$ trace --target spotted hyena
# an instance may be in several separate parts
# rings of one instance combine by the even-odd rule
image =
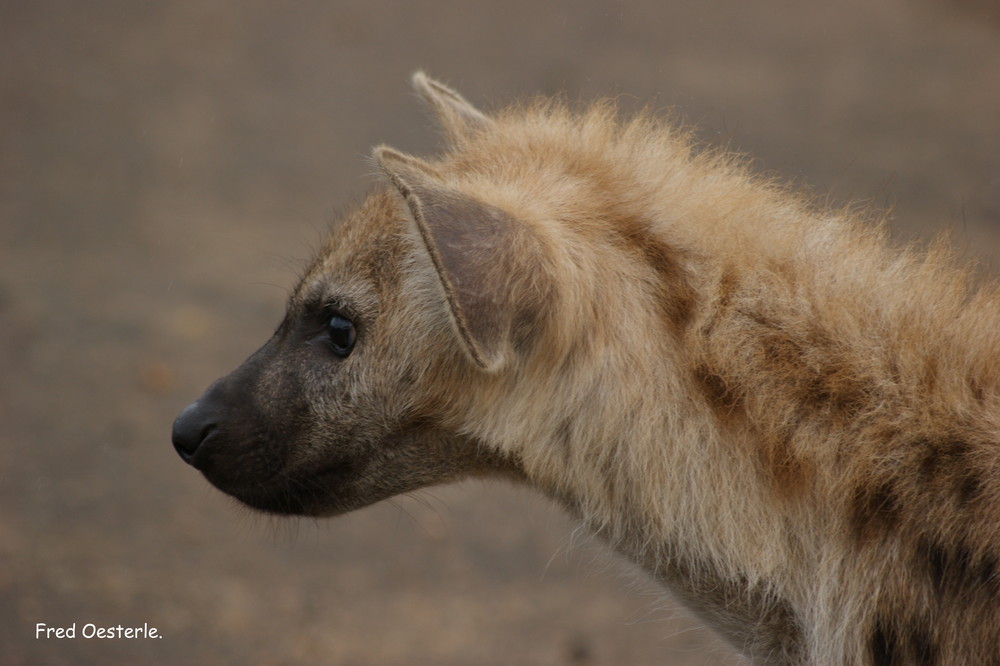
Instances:
[[[444,154],[424,160],[382,146],[373,151],[385,183],[336,225],[289,299],[284,321],[263,347],[181,413],[172,430],[175,449],[214,485],[256,509],[279,514],[334,516],[415,489],[471,476],[500,476],[528,483],[558,501],[616,549],[650,572],[755,662],[781,664],[1000,664],[1000,299],[994,286],[975,286],[940,244],[926,253],[889,248],[882,228],[850,212],[822,209],[792,190],[754,175],[732,155],[696,146],[684,131],[646,114],[624,121],[606,101],[577,112],[545,99],[486,115],[448,88],[418,73],[413,84],[435,111],[448,139]]]

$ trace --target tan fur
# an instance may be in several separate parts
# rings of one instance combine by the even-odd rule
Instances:
[[[657,577],[757,664],[1000,664],[1000,449],[997,444],[1000,305],[995,288],[975,288],[941,245],[929,252],[891,249],[881,228],[851,212],[823,210],[786,188],[751,174],[734,156],[698,147],[677,127],[646,114],[623,122],[607,101],[574,113],[559,102],[543,100],[485,115],[442,84],[417,74],[413,83],[436,111],[449,138],[446,152],[426,161],[381,148],[374,153],[390,185],[338,225],[290,301],[288,320],[260,357],[281,359],[273,381],[254,380],[255,392],[286,384],[313,419],[282,440],[286,494],[309,496],[288,505],[247,495],[232,471],[205,472],[218,486],[267,511],[336,514],[408,489],[472,474],[500,473],[524,480],[562,503],[609,543]],[[323,376],[303,361],[288,369],[293,323],[315,308],[310,302],[348,307],[359,322],[357,349]],[[352,474],[307,484],[310,472],[347,451]]]

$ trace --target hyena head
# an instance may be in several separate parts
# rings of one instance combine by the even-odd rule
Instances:
[[[501,208],[461,190],[441,168],[381,147],[374,152],[386,184],[338,224],[289,299],[285,318],[265,345],[181,412],[173,425],[173,444],[180,455],[217,487],[255,509],[282,514],[331,515],[349,511],[406,491],[467,476],[499,472],[520,475],[517,458],[487,447],[455,417],[474,393],[510,377],[544,322],[544,251],[535,237]],[[430,102],[453,142],[470,132],[482,131],[492,122],[453,91],[417,73],[414,86]]]

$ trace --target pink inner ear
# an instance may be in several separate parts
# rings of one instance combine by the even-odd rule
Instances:
[[[419,227],[438,271],[460,332],[477,364],[486,369],[495,368],[501,363],[508,343],[513,305],[511,295],[511,272],[515,269],[511,249],[519,227],[512,217],[500,209],[437,187],[415,186],[408,197]]]
[[[408,207],[436,270],[459,335],[471,359],[482,369],[493,371],[503,364],[514,347],[521,349],[528,342],[546,307],[548,290],[541,287],[543,270],[542,247],[530,228],[504,210],[454,190],[443,182],[440,174],[428,163],[381,146],[375,152],[375,156]]]

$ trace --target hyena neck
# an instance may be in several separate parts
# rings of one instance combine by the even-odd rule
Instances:
[[[1000,329],[997,300],[992,291],[973,291],[966,275],[941,253],[921,254],[889,250],[883,238],[844,221],[816,220],[825,240],[782,257],[776,244],[738,259],[725,247],[715,257],[694,242],[682,250],[695,304],[683,330],[662,330],[657,342],[607,339],[608,348],[558,381],[574,386],[574,406],[548,422],[547,447],[531,447],[528,476],[565,503],[614,546],[665,584],[736,646],[768,663],[795,663],[818,650],[863,662],[880,649],[922,650],[920,641],[935,642],[935,624],[962,619],[982,627],[986,605],[973,605],[949,618],[896,610],[915,596],[936,595],[949,580],[957,590],[991,578],[999,561],[1000,469],[995,443],[1000,429],[1000,354],[992,333]],[[964,647],[952,636],[933,649],[942,654],[960,654]]]
[[[992,654],[974,645],[995,645],[1000,616],[990,603],[1000,592],[1000,455],[1000,299],[995,288],[978,288],[944,251],[891,250],[885,232],[845,213],[826,213],[714,156],[693,156],[685,144],[638,129],[609,134],[599,113],[580,130],[537,123],[503,129],[528,135],[518,149],[547,152],[499,186],[513,215],[538,231],[552,249],[547,269],[558,283],[549,332],[531,329],[539,349],[515,371],[462,399],[462,429],[518,459],[531,483],[558,499],[611,544],[674,590],[734,644],[767,663],[919,663],[923,657]]]

